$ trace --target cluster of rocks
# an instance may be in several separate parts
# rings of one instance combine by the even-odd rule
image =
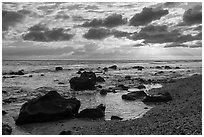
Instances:
[[[23,104],[20,110],[20,112],[16,121],[16,125],[20,125],[29,123],[53,121],[63,119],[70,119],[75,117],[79,118],[83,118],[96,119],[104,117],[105,113],[105,109],[106,107],[102,104],[101,104],[95,108],[88,108],[83,110],[78,113],[81,103],[79,100],[75,98],[71,98],[67,99],[61,96],[56,90],[51,90],[53,91],[50,91],[44,95],[30,100]]]
[[[151,67],[149,68],[162,69],[182,69],[180,67],[176,66],[177,67],[164,66],[154,66],[156,67]]]

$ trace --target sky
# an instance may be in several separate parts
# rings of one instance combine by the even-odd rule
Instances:
[[[167,2],[163,3],[153,2],[106,2],[90,2],[62,3],[58,2],[53,3],[49,2],[42,3],[38,2],[23,2],[19,3],[4,2],[2,5],[2,60],[41,60],[80,59],[120,60],[181,60],[202,59],[202,3],[198,2],[192,2],[188,3],[182,2]]]

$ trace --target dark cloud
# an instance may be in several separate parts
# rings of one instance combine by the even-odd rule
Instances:
[[[125,24],[127,21],[127,19],[125,19],[121,16],[123,15],[117,14],[113,14],[104,19],[93,19],[92,21],[88,21],[82,24],[83,27],[98,27],[102,26],[109,27],[113,27]]]
[[[131,34],[133,33],[130,33],[126,32],[115,30],[117,29],[113,29],[112,31],[111,29],[111,34],[115,36],[114,37],[118,38],[123,37],[127,37]]]
[[[188,10],[184,12],[183,17],[183,22],[178,25],[186,25],[201,24],[202,22],[202,6],[195,6],[194,8],[190,9],[188,9]]]
[[[90,28],[88,32],[84,34],[84,38],[89,39],[103,39],[111,35],[110,30],[103,28],[91,28],[91,30]]]
[[[181,47],[189,47],[187,45],[179,43],[174,43],[164,46],[164,48],[168,48]]]
[[[147,8],[143,8],[142,12],[134,15],[130,20],[129,24],[133,26],[136,26],[145,25],[153,21],[154,20],[158,20],[163,16],[167,15],[169,13],[168,10],[159,9]]]
[[[28,29],[28,33],[27,33],[22,36],[24,40],[33,41],[49,42],[56,41],[64,41],[69,40],[75,35],[71,34],[68,34],[67,31],[69,31],[62,28],[56,28],[50,29],[45,26],[46,25],[41,24],[38,24],[33,26]]]
[[[15,26],[17,22],[18,23],[21,22],[23,20],[24,16],[22,13],[23,12],[19,12],[9,11],[3,10],[2,13],[2,30],[4,31],[9,30],[7,29],[11,26]]]
[[[189,41],[197,40],[201,40],[202,38],[202,33],[200,33],[194,36],[190,35],[191,34],[186,35],[182,35],[178,30],[174,30],[170,31],[168,30],[166,25],[160,25],[156,26],[150,25],[149,26],[142,28],[140,32],[139,33],[135,33],[127,38],[130,38],[128,39],[137,40],[143,39],[148,43],[163,43],[174,42],[181,43]]]

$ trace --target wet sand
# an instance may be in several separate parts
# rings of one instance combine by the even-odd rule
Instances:
[[[155,135],[159,134],[164,135],[172,134],[177,135],[193,135],[202,134],[202,81],[202,75],[194,75],[194,76],[178,80],[174,83],[170,83],[163,86],[164,87],[158,90],[171,92],[169,93],[173,96],[173,100],[167,103],[163,103],[159,104],[155,107],[149,111],[141,118],[133,120],[125,121],[109,121],[98,124],[99,123],[87,126],[83,126],[79,127],[77,132],[73,132],[73,134],[85,134],[98,135],[102,134],[109,135],[127,135],[131,134],[140,135],[146,134],[147,135],[153,134]]]

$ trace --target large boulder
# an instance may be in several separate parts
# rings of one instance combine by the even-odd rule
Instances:
[[[170,94],[171,93],[166,92],[164,93],[159,93],[156,95],[147,96],[141,101],[146,102],[167,102],[172,100],[172,98]]]
[[[80,107],[80,101],[75,98],[66,99],[60,95],[57,91],[51,91],[49,92],[43,96],[38,97],[31,100],[30,100],[22,105],[19,115],[16,121],[16,125],[20,125],[28,123],[41,122],[51,121],[56,120],[67,118],[71,118],[79,113],[78,112],[78,111]]]
[[[63,70],[63,68],[61,67],[56,67],[55,70],[58,71]]]
[[[125,100],[135,100],[143,98],[147,96],[147,94],[143,91],[136,91],[132,92],[122,95],[122,99]]]
[[[2,135],[11,135],[12,131],[12,129],[8,124],[4,123],[2,123]]]
[[[79,118],[85,118],[94,119],[103,118],[105,115],[105,109],[106,107],[102,104],[101,104],[95,108],[88,108],[81,111],[78,115]]]

